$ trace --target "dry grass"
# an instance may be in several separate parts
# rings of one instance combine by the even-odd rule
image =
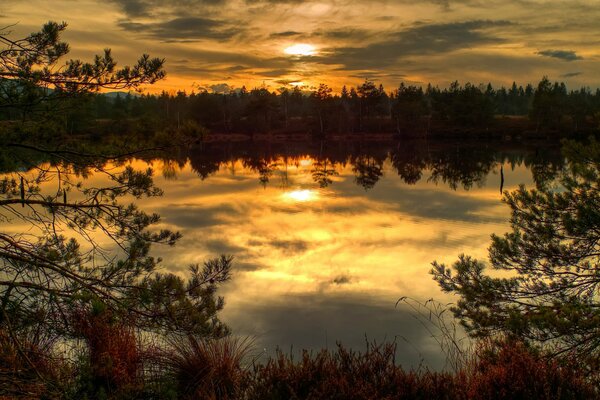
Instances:
[[[175,381],[180,395],[185,399],[237,399],[241,392],[247,373],[243,366],[245,360],[251,349],[252,342],[247,339],[238,339],[229,337],[218,339],[202,340],[189,336],[171,340],[171,345],[164,356],[164,365]]]
[[[32,330],[16,333],[0,327],[0,399],[37,399],[45,395],[59,392],[67,377],[65,376],[68,371],[66,360],[55,352],[55,341],[40,331]]]
[[[372,345],[365,353],[357,353],[339,346],[335,352],[322,351],[314,355],[304,352],[300,360],[294,361],[291,356],[279,353],[277,357],[256,368],[243,399],[354,399],[358,400],[377,399],[399,400],[408,399],[446,399],[469,400],[498,399],[598,399],[598,393],[575,363],[561,365],[538,354],[519,342],[504,341],[479,346],[477,352],[465,368],[455,372],[435,372],[427,370],[407,371],[395,364],[395,348],[394,344]]]
[[[452,349],[446,354],[453,359],[447,371],[439,372],[426,369],[406,370],[396,363],[397,348],[395,343],[368,344],[365,352],[357,352],[338,345],[334,351],[303,352],[300,358],[281,352],[264,363],[256,364],[251,360],[252,344],[250,340],[227,337],[222,339],[201,339],[190,336],[172,338],[166,342],[157,340],[141,347],[139,335],[125,323],[112,318],[109,313],[78,313],[72,322],[86,344],[86,359],[78,371],[78,381],[69,381],[78,388],[72,391],[76,398],[132,399],[136,398],[175,399],[253,400],[302,399],[310,400],[345,399],[363,400],[378,399],[394,400],[413,399],[479,400],[488,399],[600,399],[598,389],[590,378],[585,364],[565,356],[558,361],[516,340],[505,339],[481,341],[466,350],[454,329],[447,325],[442,327],[438,344]],[[40,398],[52,389],[48,382],[58,380],[52,341],[32,332],[19,338],[19,347],[15,346],[14,338],[4,329],[0,329],[0,398]],[[415,305],[415,310],[429,322],[444,323],[445,314],[435,307],[430,315]]]
[[[142,385],[140,377],[141,373],[141,357],[135,332],[127,323],[113,318],[110,312],[104,311],[96,314],[87,312],[74,313],[73,322],[76,331],[84,340],[87,352],[87,360],[89,364],[89,384],[92,390],[102,390],[108,394],[134,390]]]

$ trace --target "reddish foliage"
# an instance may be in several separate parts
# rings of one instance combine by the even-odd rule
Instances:
[[[38,398],[44,393],[48,394],[62,378],[61,373],[64,367],[63,359],[54,355],[53,351],[54,341],[36,331],[29,331],[10,334],[7,329],[0,328],[0,399],[17,398]]]
[[[128,386],[136,382],[140,371],[141,359],[138,349],[135,332],[125,322],[114,320],[109,312],[104,311],[97,314],[83,313],[76,313],[74,324],[76,330],[84,339],[88,347],[91,370],[95,380],[104,387],[114,390]]]
[[[277,357],[268,361],[264,366],[258,366],[255,370],[248,397],[254,399],[411,399],[428,398],[445,399],[456,398],[452,395],[458,391],[457,383],[450,374],[442,373],[405,371],[395,363],[395,345],[388,344],[379,346],[372,346],[364,353],[357,353],[339,346],[335,353],[322,351],[313,356],[305,351],[300,361],[296,363],[292,357],[279,353]]]
[[[555,399],[585,399],[597,397],[582,368],[571,360],[562,360],[561,365],[555,360],[546,359],[525,346],[522,342],[506,341],[500,343],[488,344],[479,348],[476,360],[469,373],[469,399]]]
[[[453,399],[467,400],[492,399],[587,399],[598,398],[598,394],[575,364],[565,365],[541,357],[522,344],[513,342],[504,342],[480,349],[470,366],[455,374],[425,370],[421,371],[405,371],[394,361],[395,345],[371,346],[366,353],[356,353],[339,346],[336,352],[321,351],[314,356],[305,351],[299,361],[294,361],[291,356],[280,353],[264,365],[257,366],[249,381],[246,395],[248,399]]]

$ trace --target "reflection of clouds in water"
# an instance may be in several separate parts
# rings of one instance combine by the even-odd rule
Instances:
[[[411,366],[418,365],[420,358],[413,346],[420,350],[429,365],[439,366],[442,360],[438,349],[408,313],[392,308],[398,297],[433,298],[443,301],[451,299],[441,292],[428,273],[431,261],[452,262],[460,252],[484,258],[491,233],[504,231],[509,212],[500,202],[495,181],[489,187],[475,188],[467,192],[428,182],[426,176],[414,185],[406,185],[396,174],[386,173],[372,190],[367,191],[355,184],[351,166],[341,167],[336,182],[324,191],[316,183],[304,182],[301,187],[322,194],[312,201],[282,201],[282,197],[291,190],[273,185],[263,188],[258,181],[258,174],[242,168],[237,169],[235,181],[228,180],[232,173],[226,167],[203,182],[188,168],[181,171],[173,194],[169,182],[164,182],[165,198],[156,200],[156,207],[167,225],[183,230],[184,238],[172,249],[160,250],[162,256],[177,270],[191,262],[200,262],[223,253],[235,255],[233,278],[220,292],[226,299],[225,319],[237,333],[254,335],[270,350],[276,346],[315,349],[324,346],[326,329],[330,347],[337,339],[356,349],[364,348],[364,335],[379,340],[401,334],[411,342],[399,341],[401,360]],[[290,179],[299,182],[311,177],[301,168],[289,168]]]
[[[358,350],[365,350],[366,340],[380,342],[397,340],[397,360],[402,366],[415,367],[423,361],[425,365],[434,368],[443,368],[445,359],[439,348],[422,325],[418,323],[411,311],[401,306],[394,308],[395,299],[391,298],[383,300],[364,295],[344,296],[318,293],[313,294],[292,295],[271,299],[266,303],[247,302],[236,310],[226,309],[224,313],[225,322],[231,325],[234,332],[238,335],[255,337],[257,347],[267,349],[267,354],[273,355],[277,346],[284,351],[306,349],[334,348],[337,342]]]
[[[231,204],[225,204],[203,207],[194,204],[186,205],[181,205],[175,204],[162,207],[156,211],[161,215],[161,220],[166,223],[172,225],[177,229],[181,230],[190,229],[195,229],[215,226],[228,222],[222,217],[243,217],[244,211]]]

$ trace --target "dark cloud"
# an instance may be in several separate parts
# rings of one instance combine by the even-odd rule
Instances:
[[[281,69],[276,69],[264,71],[261,71],[260,74],[261,76],[270,77],[278,77],[286,75],[293,74],[294,70],[289,69],[285,68],[279,68]]]
[[[358,72],[346,75],[350,78],[355,78],[361,80],[379,80],[387,78],[394,78],[403,79],[407,74],[393,73],[389,73],[382,71],[358,71]]]
[[[277,57],[267,58],[256,55],[243,52],[227,51],[219,51],[207,50],[196,48],[174,47],[161,55],[167,58],[167,69],[171,72],[191,74],[195,74],[200,77],[207,74],[219,74],[217,80],[223,80],[223,76],[229,73],[250,72],[256,74],[259,69],[258,76],[269,76],[278,77],[281,75],[275,75],[276,69],[283,74],[295,72],[291,69],[287,69],[293,67],[293,62],[284,57]],[[180,58],[184,57],[191,60],[190,62],[168,62],[175,57]],[[268,75],[264,75],[259,71],[266,68],[272,68],[266,71]]]
[[[331,280],[331,283],[338,285],[342,285],[346,284],[351,283],[351,278],[350,276],[345,274],[342,274],[335,277]]]
[[[224,40],[229,39],[241,32],[240,28],[234,28],[227,24],[219,20],[199,17],[180,17],[162,22],[157,22],[141,23],[128,20],[118,22],[118,26],[127,31],[139,33],[143,35],[167,41],[191,41],[201,39]]]
[[[175,225],[178,229],[191,229],[209,227],[222,224],[226,222],[223,216],[240,216],[241,211],[230,205],[224,205],[209,207],[185,206],[168,206],[158,210],[164,222]]]
[[[337,342],[341,342],[344,346],[361,351],[365,349],[365,338],[370,341],[386,342],[397,341],[397,361],[406,368],[417,367],[422,363],[429,367],[437,369],[444,367],[445,357],[442,350],[435,343],[427,329],[415,319],[415,314],[405,306],[394,307],[396,299],[391,299],[387,302],[375,300],[371,297],[345,294],[345,297],[324,293],[303,295],[287,295],[284,301],[263,304],[247,303],[229,307],[240,307],[236,310],[226,309],[225,322],[230,325],[236,334],[256,337],[256,345],[266,349],[268,355],[273,355],[276,348],[298,351],[304,349],[317,351],[325,348],[334,349]]]
[[[303,34],[301,32],[291,31],[282,31],[284,32],[279,32],[271,33],[269,36],[272,38],[291,37],[297,36]]]
[[[298,82],[299,81],[286,79],[281,79],[279,80],[275,80],[274,82],[281,85],[286,86],[290,85],[290,84]]]
[[[273,240],[268,244],[272,247],[276,248],[280,250],[285,254],[292,255],[305,252],[310,246],[308,242],[301,240]]]
[[[209,86],[209,88],[213,93],[224,94],[228,94],[232,92],[234,88],[230,85],[226,83],[220,83],[218,84],[214,84]]]
[[[364,29],[354,28],[338,28],[340,29],[325,30],[321,30],[317,31],[312,34],[313,37],[322,37],[330,39],[336,39],[341,40],[348,39],[359,40],[363,40],[376,33]]]
[[[498,200],[488,199],[480,199],[472,196],[466,197],[457,192],[424,188],[419,188],[407,186],[396,187],[387,180],[382,180],[366,195],[373,200],[368,202],[360,201],[364,198],[359,194],[362,189],[354,184],[351,180],[347,179],[343,182],[336,183],[337,187],[345,193],[345,199],[349,200],[348,205],[333,204],[320,206],[322,211],[330,214],[355,215],[358,210],[367,211],[371,210],[378,211],[386,208],[391,211],[407,213],[416,218],[440,220],[445,221],[461,221],[473,223],[495,223],[504,221],[502,217],[484,216],[486,210],[498,204]]]
[[[263,240],[254,239],[247,242],[248,246],[257,247],[264,246],[268,246],[275,249],[279,250],[287,255],[295,255],[304,252],[310,248],[310,243],[299,239],[293,240],[279,240],[281,239]]]
[[[231,66],[224,69],[227,71],[232,72],[237,72],[247,70],[250,68],[248,66],[238,65],[233,65],[235,66]]]
[[[446,230],[439,230],[432,238],[407,238],[383,239],[375,240],[367,239],[354,242],[362,248],[378,249],[388,249],[400,247],[417,248],[427,249],[428,248],[448,248],[452,249],[461,248],[472,244],[481,239],[481,236],[477,234],[456,234]]]
[[[216,255],[224,254],[227,255],[234,255],[239,258],[243,259],[246,252],[246,248],[233,244],[228,241],[227,237],[218,237],[220,238],[202,239],[202,245],[207,251]]]
[[[334,40],[343,40],[362,41],[377,34],[377,32],[353,27],[340,27],[342,28],[328,29],[320,29],[310,32],[286,31],[271,33],[268,38],[280,38],[293,37],[297,39],[308,40],[316,38],[322,38]]]
[[[561,78],[566,78],[575,77],[583,74],[581,73],[583,72],[570,72],[560,75]]]
[[[584,58],[577,55],[575,51],[567,50],[545,50],[535,53],[542,56],[555,58],[560,59],[566,61],[572,61],[581,60]]]
[[[131,18],[140,17],[147,17],[158,13],[179,12],[187,10],[188,12],[191,10],[197,11],[204,6],[213,6],[220,5],[226,2],[228,0],[110,0],[114,3],[117,4],[126,15]]]
[[[406,56],[439,54],[487,44],[501,43],[505,40],[486,31],[493,28],[513,25],[508,21],[476,20],[472,21],[441,24],[433,24],[417,23],[413,27],[394,33],[382,34],[386,39],[361,47],[349,47],[333,48],[326,50],[331,54],[318,57],[312,57],[313,61],[328,64],[340,64],[350,70],[377,68],[387,67],[393,65]]]
[[[243,259],[238,255],[237,254],[233,265],[233,269],[236,271],[242,271],[247,272],[260,270],[265,268],[265,266],[261,264],[245,261],[239,261]]]

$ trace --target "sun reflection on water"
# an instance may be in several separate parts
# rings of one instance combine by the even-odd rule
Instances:
[[[313,190],[309,189],[296,189],[298,190],[289,191],[282,194],[283,198],[288,201],[300,202],[304,202],[313,201],[317,200],[319,196],[317,192]]]

